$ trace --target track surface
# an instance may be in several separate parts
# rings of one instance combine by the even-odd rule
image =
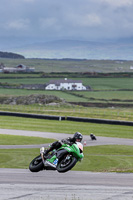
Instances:
[[[3,200],[19,199],[24,200],[43,200],[41,199],[48,200],[106,200],[133,200],[133,174],[102,173],[80,172],[72,171],[62,174],[55,171],[44,171],[37,173],[32,173],[28,170],[16,169],[0,169],[0,199]]]
[[[44,132],[30,131],[17,130],[5,129],[0,129],[0,134],[15,135],[31,136],[38,137],[48,138],[52,138],[56,140],[60,140],[64,138],[70,137],[72,136],[71,134],[57,133]],[[117,144],[122,145],[133,145],[133,139],[114,138],[106,137],[97,137],[97,139],[96,141],[92,141],[89,136],[84,135],[83,144],[85,140],[86,142],[86,146],[106,145],[113,145]],[[1,149],[6,148],[30,148],[39,147],[45,144],[40,144],[42,145],[0,145],[0,147]],[[48,146],[47,144],[46,146]]]
[[[44,171],[37,173],[32,173],[27,169],[0,169],[0,200],[9,200],[13,199],[22,200],[80,200],[133,200],[133,174],[127,173],[99,173],[85,172],[71,171],[62,174],[55,171]],[[133,145],[133,139],[122,139],[101,137],[97,137],[97,141],[91,141],[88,136],[84,136],[84,141],[86,141],[88,146],[114,144]],[[8,130],[4,129],[0,129],[0,133],[3,134],[26,135],[59,139],[65,138],[71,135],[63,134],[47,133],[27,131]],[[16,145],[14,148],[26,148],[27,146]],[[12,146],[0,146],[0,148],[12,148]],[[32,148],[36,146],[30,145],[29,148]]]

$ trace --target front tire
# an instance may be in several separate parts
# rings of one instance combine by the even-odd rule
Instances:
[[[56,168],[58,172],[62,173],[66,172],[70,170],[74,167],[77,162],[77,159],[71,155],[66,155],[64,159],[61,160],[58,164]]]
[[[32,172],[38,172],[42,170],[43,170],[44,167],[42,159],[40,155],[38,156],[32,160],[29,166],[29,170]]]

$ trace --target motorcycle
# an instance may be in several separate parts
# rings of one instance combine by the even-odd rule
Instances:
[[[62,145],[59,149],[49,152],[47,156],[44,156],[45,149],[43,146],[40,150],[40,155],[34,158],[31,162],[29,166],[29,170],[32,172],[38,172],[42,170],[56,170],[60,173],[62,173],[66,172],[70,170],[75,166],[77,162],[82,160],[84,156],[83,153],[83,147],[82,143],[78,142],[77,142],[73,144],[68,144],[66,143]]]

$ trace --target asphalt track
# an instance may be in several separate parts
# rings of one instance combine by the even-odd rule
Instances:
[[[37,137],[48,138],[52,138],[56,140],[60,140],[64,138],[70,137],[72,136],[71,134],[59,133],[44,132],[30,131],[18,130],[4,129],[0,129],[0,134],[15,135],[30,136]],[[86,142],[86,146],[106,145],[133,145],[133,139],[114,138],[110,137],[97,137],[97,140],[92,141],[89,136],[84,135],[83,142],[83,143]],[[49,146],[47,145],[42,144],[38,145],[0,145],[0,148],[19,148],[30,148],[39,147],[43,145],[44,146]]]
[[[0,169],[0,200],[9,200],[13,199],[28,200],[133,200],[133,173],[94,173],[90,172],[70,171],[66,173],[59,173],[55,171],[44,171],[37,173],[32,173],[27,169]],[[133,139],[123,139],[115,138],[97,137],[97,141],[92,141],[88,136],[84,136],[84,140],[87,146],[102,145],[116,144],[121,145],[133,145]],[[46,133],[42,132],[26,131],[12,130],[0,129],[0,133],[3,134],[19,135],[32,136],[44,137],[58,139],[66,138],[71,135],[64,134]],[[0,146],[0,148],[25,148],[28,146],[18,145],[12,146]],[[34,148],[34,145],[29,145],[28,148]]]

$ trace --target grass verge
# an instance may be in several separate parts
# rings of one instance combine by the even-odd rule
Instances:
[[[65,133],[69,134],[73,134],[77,131],[81,132],[84,135],[90,135],[90,133],[94,133],[97,136],[113,137],[126,138],[133,138],[133,128],[132,126],[112,125],[104,124],[100,124],[80,122],[62,121],[52,120],[36,119],[28,118],[14,117],[4,116],[0,116],[0,122],[1,120],[0,128],[3,129],[11,129],[37,131],[46,132]]]
[[[133,146],[112,145],[108,145],[108,146],[85,147],[84,150],[84,158],[82,162],[78,162],[74,168],[73,169],[73,170],[82,171],[105,172],[133,172]],[[0,167],[3,168],[19,168],[28,169],[30,161],[39,154],[39,149],[15,149],[17,150],[12,149],[8,150],[4,149],[0,149]]]
[[[8,135],[0,134],[0,145],[25,145],[40,144],[51,143],[55,141],[54,139],[50,139],[37,137],[21,136]]]
[[[26,113],[39,114],[48,115],[67,116],[83,117],[92,118],[109,119],[114,120],[118,120],[133,121],[133,108],[117,108],[113,107],[105,108],[87,107],[80,106],[68,104],[59,104],[52,106],[54,105],[36,105],[38,104],[30,105],[12,105],[0,104],[0,110],[2,111],[13,112]]]
[[[119,145],[107,145],[103,146],[87,147],[84,148],[84,157],[83,161],[75,166],[73,170],[84,171],[103,172],[133,172],[133,146]]]
[[[27,169],[31,160],[37,155],[39,155],[39,149],[11,149],[7,150],[5,149],[1,149],[0,152],[0,168],[18,168],[25,169],[25,168]]]

